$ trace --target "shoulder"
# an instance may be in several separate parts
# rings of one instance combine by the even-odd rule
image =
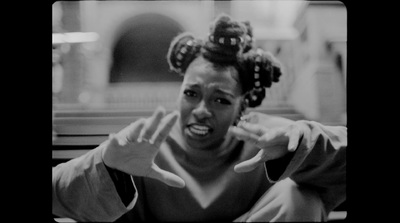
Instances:
[[[250,123],[259,124],[269,128],[282,127],[290,125],[294,123],[294,121],[289,119],[278,116],[270,115],[264,113],[256,112],[252,112],[254,111],[250,112],[246,115],[246,118]]]

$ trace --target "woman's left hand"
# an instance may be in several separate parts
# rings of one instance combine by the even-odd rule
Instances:
[[[252,158],[238,164],[233,168],[237,172],[247,172],[252,170],[269,160],[273,160],[282,157],[290,152],[294,152],[298,146],[301,136],[302,138],[303,133],[302,129],[295,123],[288,126],[275,128],[270,129],[258,124],[253,124],[248,122],[240,121],[236,127],[230,127],[229,132],[239,139],[254,144],[260,151]]]

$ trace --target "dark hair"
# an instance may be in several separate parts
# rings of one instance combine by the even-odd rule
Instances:
[[[190,64],[194,59],[201,55],[207,60],[219,66],[232,66],[236,68],[239,74],[239,80],[241,84],[244,95],[249,107],[256,107],[260,105],[265,97],[265,88],[270,88],[273,82],[278,82],[281,75],[281,64],[272,54],[261,49],[253,49],[253,30],[249,21],[241,22],[235,21],[224,14],[217,17],[215,21],[211,24],[208,39],[204,40],[196,38],[193,34],[185,32],[179,35],[172,40],[167,56],[170,69],[183,75]]]

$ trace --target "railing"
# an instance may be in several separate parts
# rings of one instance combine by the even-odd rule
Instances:
[[[135,111],[123,109],[124,110],[109,110],[92,110],[91,111],[77,110],[55,111],[53,119],[53,129],[54,133],[53,148],[53,159],[68,159],[76,157],[95,147],[107,139],[108,135],[111,133],[116,133],[134,121],[142,117],[149,117],[153,112],[153,110],[135,110]],[[252,110],[268,114],[275,115],[295,120],[303,119],[303,116],[289,107],[280,107],[282,108],[266,109],[252,109]],[[167,110],[169,113],[171,110]]]

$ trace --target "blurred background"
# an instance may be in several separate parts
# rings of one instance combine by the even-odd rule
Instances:
[[[231,1],[58,1],[52,5],[52,36],[53,56],[52,60],[53,134],[53,144],[57,145],[73,136],[73,140],[89,143],[87,136],[93,136],[91,143],[100,142],[105,135],[119,130],[138,117],[150,115],[157,106],[162,105],[169,111],[174,109],[182,78],[176,73],[169,71],[166,56],[169,45],[173,37],[182,32],[188,31],[206,39],[210,23],[221,13],[225,13],[239,20],[250,21],[254,29],[255,45],[274,54],[283,64],[284,73],[280,81],[267,90],[267,95],[261,106],[253,110],[285,117],[295,120],[302,119],[314,120],[329,125],[346,125],[346,62],[347,16],[346,8],[340,1]],[[76,137],[84,134],[86,138]]]
[[[221,13],[226,13],[236,19],[250,22],[254,28],[255,45],[274,54],[283,64],[284,73],[279,82],[267,90],[267,95],[261,106],[253,110],[296,120],[303,119],[314,120],[327,125],[347,125],[346,109],[347,21],[346,7],[340,1],[276,1],[232,1],[57,1],[52,6],[52,41],[53,53],[52,64],[53,132],[53,166],[78,156],[95,147],[106,139],[109,133],[118,131],[139,117],[149,116],[157,106],[162,105],[169,111],[174,110],[182,78],[176,73],[169,71],[166,56],[170,41],[179,33],[188,31],[206,39],[210,23]]]
[[[149,116],[159,104],[169,111],[174,110],[182,78],[176,73],[169,71],[166,56],[170,41],[179,33],[189,31],[200,37],[207,38],[210,23],[221,13],[225,13],[239,20],[250,21],[254,29],[255,45],[274,54],[283,64],[284,73],[279,82],[267,90],[267,94],[261,106],[253,110],[296,120],[303,119],[314,120],[327,125],[346,125],[346,65],[347,13],[346,8],[340,1],[231,1],[57,1],[52,6],[52,49],[53,147],[75,144],[97,145],[103,141],[109,133],[118,131],[139,117]]]
[[[176,73],[170,72],[165,58],[171,38],[186,30],[205,38],[212,20],[220,13],[226,13],[237,19],[250,21],[253,26],[256,46],[273,53],[284,65],[284,75],[279,83],[270,88],[260,110],[282,109],[284,113],[292,109],[306,118],[329,124],[346,124],[346,53],[347,13],[344,5],[337,1],[310,2],[306,1],[286,1],[104,1],[54,2],[53,7],[53,107],[55,113],[68,111],[133,110],[152,110],[158,105],[162,105],[168,109],[174,109],[177,94],[182,79]]]

